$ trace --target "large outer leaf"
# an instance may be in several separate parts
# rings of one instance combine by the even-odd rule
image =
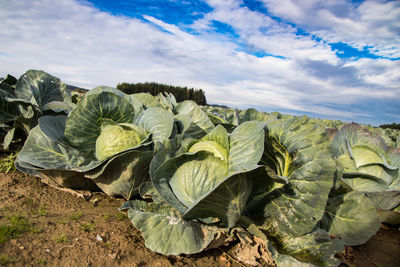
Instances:
[[[155,154],[151,162],[150,167],[150,177],[153,177],[155,172],[162,164],[168,160],[188,151],[188,149],[185,145],[189,146],[189,144],[185,144],[188,140],[194,142],[198,140],[188,138],[184,139],[183,135],[179,134],[173,138],[169,139],[162,143],[155,143]],[[185,142],[182,141],[185,140]]]
[[[355,190],[366,192],[391,191],[400,189],[396,187],[396,181],[398,176],[400,165],[391,155],[384,141],[379,134],[371,132],[364,128],[356,124],[350,124],[342,127],[334,136],[332,143],[332,150],[343,168],[343,181]]]
[[[153,107],[148,109],[141,113],[137,120],[138,125],[152,134],[152,140],[155,142],[163,142],[168,139],[171,135],[173,127],[174,120],[171,112],[169,112],[161,108],[157,107]]]
[[[315,267],[317,266],[313,264],[300,261],[293,257],[289,255],[285,254],[277,254],[274,258],[275,263],[277,267]]]
[[[52,111],[56,113],[69,113],[73,108],[75,106],[70,103],[68,103],[61,101],[53,101],[46,104],[41,107],[41,112],[46,114],[47,113]]]
[[[28,101],[33,105],[41,109],[46,105],[54,101],[65,102],[71,103],[70,96],[66,90],[66,85],[57,78],[43,71],[33,70],[29,70],[19,78],[16,85],[15,94],[18,99],[24,99]]]
[[[6,74],[8,75],[4,78],[0,78],[0,89],[3,90],[4,90],[12,94],[14,93],[15,86],[17,82],[17,79],[11,75],[10,74]]]
[[[184,214],[184,218],[191,219],[213,217],[220,218],[223,222],[225,226],[229,228],[234,227],[239,220],[246,205],[253,188],[253,181],[251,176],[246,173],[237,173],[239,174],[234,174],[227,177],[216,186],[214,190],[210,191],[207,195],[196,201],[188,211]]]
[[[50,139],[62,144],[66,142],[64,135],[65,125],[66,127],[67,116],[60,115],[62,116],[46,116],[39,118],[39,126],[41,130],[46,136],[50,138]]]
[[[351,158],[345,159],[346,155],[339,157],[339,162],[344,166],[343,181],[353,189],[359,191],[366,192],[370,192],[385,191],[389,189],[390,184],[392,184],[394,177],[393,177],[397,171],[387,169],[377,164],[367,166],[356,169],[355,170],[353,166],[349,166],[352,162]],[[344,161],[346,163],[351,163],[348,165],[344,165]]]
[[[162,92],[158,94],[156,98],[164,109],[172,111],[177,104],[176,100],[173,94],[169,93],[162,93]]]
[[[329,199],[325,214],[321,222],[321,227],[326,230],[331,234],[344,240],[345,244],[351,246],[364,244],[367,240],[379,230],[380,224],[380,220],[377,214],[375,206],[369,201],[363,193],[354,191],[349,193]]]
[[[85,177],[93,179],[93,180],[99,188],[109,196],[118,196],[120,195],[127,199],[131,199],[137,192],[141,184],[149,180],[148,168],[153,155],[153,151],[143,149],[143,151],[135,150],[126,152],[105,162],[105,164],[97,168],[86,173]]]
[[[117,89],[111,90],[109,87],[98,91],[95,95],[94,93],[86,95],[84,99],[80,101],[75,109],[70,113],[66,124],[65,135],[71,145],[84,152],[94,152],[96,140],[100,133],[100,128],[102,123],[101,119],[110,119],[116,123],[132,123],[135,115],[135,108],[123,94],[121,97],[122,92],[113,92]]]
[[[129,95],[129,97],[133,98],[140,102],[141,104],[147,108],[152,107],[161,107],[161,105],[157,100],[155,97],[148,93],[137,93]]]
[[[264,218],[264,224],[261,228],[265,229],[269,235],[274,236],[279,240],[287,235],[292,237],[301,236],[310,232],[322,217],[324,212],[329,193],[333,185],[336,163],[332,158],[327,146],[327,139],[324,127],[310,123],[306,118],[291,118],[293,119],[277,120],[267,123],[266,132],[266,147],[273,143],[281,150],[273,152],[269,149],[265,149],[263,160],[269,167],[276,171],[282,168],[274,163],[282,165],[287,169],[284,173],[288,173],[288,184],[271,192],[266,194],[261,198],[256,197],[249,205],[248,216],[255,217],[259,214]],[[278,153],[281,157],[277,158]]]
[[[39,126],[32,129],[23,147],[18,155],[17,160],[26,162],[34,166],[44,169],[50,169],[77,170],[84,166],[95,166],[100,164],[100,162],[96,162],[85,154],[73,148],[64,145],[50,138],[45,134],[41,130]]]
[[[231,173],[246,170],[244,169],[248,168],[252,169],[260,160],[262,156],[264,149],[264,133],[262,124],[258,122],[254,121],[248,121],[238,126],[231,134],[229,139],[230,143],[229,154],[229,172]]]
[[[210,106],[206,106],[202,109],[206,110],[210,117],[213,121],[215,124],[230,125],[238,126],[240,124],[238,110],[231,109],[227,108],[215,107]]]
[[[2,122],[6,122],[13,121],[19,116],[20,112],[19,113],[18,103],[14,102],[10,102],[5,99],[13,96],[10,93],[0,89],[0,121]]]
[[[365,193],[368,198],[374,205],[377,209],[387,210],[391,210],[400,205],[400,191],[385,191],[381,192],[375,192]]]
[[[175,122],[172,136],[176,136],[176,135],[185,133],[190,127],[192,123],[192,119],[187,115],[182,114],[178,114],[174,116],[174,120]]]
[[[178,212],[172,208],[164,204],[147,203],[143,201],[136,200],[125,203],[120,209],[128,209],[128,215],[134,226],[142,232],[146,247],[155,252],[165,255],[193,254],[198,253],[206,248],[218,233],[218,229],[215,227],[207,226],[200,223],[189,221],[182,219]]]
[[[385,153],[387,148],[385,143],[383,139],[377,134],[370,132],[366,129],[357,124],[352,123],[344,126],[337,132],[332,141],[332,150],[335,157],[348,153],[349,149],[349,146],[352,147],[356,145],[364,145],[369,147],[380,153]]]
[[[388,158],[392,165],[398,167],[397,171],[397,175],[395,172],[393,175],[394,177],[390,185],[389,186],[389,190],[393,190],[400,191],[400,148],[391,148],[393,149],[389,149],[389,151]]]
[[[207,113],[202,110],[202,108],[192,101],[187,100],[178,104],[174,109],[175,114],[180,114],[189,116],[192,120],[191,126],[187,129],[186,134],[187,134],[194,138],[200,138],[210,132],[214,127],[214,125],[207,115]]]
[[[339,260],[335,259],[334,255],[339,252],[343,251],[344,247],[343,242],[337,239],[330,239],[329,234],[323,230],[319,229],[309,234],[302,236],[294,238],[287,238],[282,241],[282,246],[277,249],[282,253],[288,254],[294,257],[298,260],[314,264],[318,266],[336,266],[340,264]],[[299,266],[298,264],[293,266]]]
[[[114,94],[129,101],[134,108],[136,112],[135,111],[135,115],[140,113],[143,108],[143,104],[136,98],[131,95],[128,95],[121,91],[112,87],[104,86],[98,86],[86,92],[85,96],[96,95],[106,92]]]
[[[180,211],[185,212],[198,199],[207,194],[210,190],[214,189],[216,185],[226,177],[228,172],[226,163],[207,152],[201,151],[193,155],[189,154],[184,154],[167,161],[156,171],[154,177],[152,177],[153,183],[160,194],[165,200]]]
[[[265,122],[272,119],[277,119],[278,117],[278,115],[273,113],[269,114],[262,112],[260,112],[253,108],[248,108],[243,115],[242,117],[241,115],[240,121],[242,122],[254,120],[262,122]]]

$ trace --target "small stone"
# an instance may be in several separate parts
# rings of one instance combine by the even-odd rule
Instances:
[[[115,259],[117,258],[117,253],[111,253],[113,254],[108,254],[109,257],[114,260]]]
[[[96,237],[97,241],[101,241],[99,242],[103,241],[103,238],[99,235],[97,233]]]
[[[25,248],[22,246],[20,246],[19,249],[23,250]]]
[[[50,253],[50,249],[45,249],[46,254],[47,253]]]

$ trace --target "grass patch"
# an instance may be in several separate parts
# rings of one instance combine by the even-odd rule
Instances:
[[[14,263],[18,261],[18,259],[14,258],[9,258],[5,255],[0,255],[0,265],[5,265],[10,263]]]
[[[46,210],[46,206],[40,206],[39,211],[38,209],[38,214],[43,217],[47,216],[48,214],[48,212]]]
[[[68,223],[68,220],[66,219],[59,219],[57,222],[57,223],[62,224],[64,225]]]
[[[54,238],[54,240],[58,243],[66,243],[70,241],[70,240],[67,236],[66,234],[62,234],[59,236]]]
[[[127,215],[125,213],[119,212],[115,214],[114,215],[106,213],[102,214],[101,217],[105,220],[111,220],[109,219],[114,218],[120,221],[122,221],[127,218]]]
[[[16,171],[16,169],[14,165],[14,162],[17,156],[15,153],[12,153],[7,156],[3,158],[0,159],[0,172],[8,174],[7,173],[17,172]]]
[[[105,220],[108,220],[113,216],[107,213],[105,213],[100,216]]]
[[[11,215],[6,217],[10,220],[10,224],[6,225],[0,225],[0,244],[12,239],[20,237],[23,233],[30,232],[37,233],[42,231],[40,230],[35,228],[27,219],[20,215]]]
[[[81,219],[83,215],[81,212],[78,212],[70,214],[69,219],[71,220],[75,220],[77,221]]]
[[[10,209],[8,206],[2,206],[1,208],[0,206],[0,211],[6,211]]]
[[[120,212],[115,214],[115,218],[120,221],[121,221],[127,218],[127,215],[124,213]]]
[[[88,223],[84,223],[80,224],[80,230],[84,231],[85,232],[89,232],[94,230],[95,228],[95,224],[96,226],[95,222],[92,222]]]
[[[102,244],[107,248],[111,249],[112,248],[112,244],[110,242],[106,242]]]
[[[25,200],[24,198],[23,204],[24,204],[31,207],[35,206],[36,204],[32,198],[26,198]]]
[[[46,259],[42,258],[38,259],[36,262],[36,264],[41,265],[45,265],[47,263]]]

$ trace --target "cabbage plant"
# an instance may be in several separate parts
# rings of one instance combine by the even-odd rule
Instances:
[[[393,153],[395,150],[389,148],[379,134],[373,133],[362,127],[356,124],[350,124],[341,128],[335,135],[332,141],[332,148],[334,155],[338,160],[343,170],[342,177],[344,182],[353,189],[359,191],[366,192],[387,191],[400,190],[398,157],[398,153]]]
[[[171,136],[174,121],[171,112],[159,107],[144,108],[140,102],[115,89],[107,87],[97,87],[88,92],[68,116],[51,117],[47,116],[39,119],[39,125],[32,130],[16,160],[17,168],[26,172],[42,176],[64,186],[73,187],[85,187],[90,179],[108,195],[121,195],[128,199],[137,192],[138,187],[148,178],[149,163],[153,156],[153,149],[156,142],[162,143]]]
[[[206,106],[202,108],[207,111],[208,115],[212,121],[216,124],[220,124],[227,128],[227,129],[231,129],[236,126],[246,121],[254,120],[262,122],[266,122],[266,121],[279,118],[285,117],[288,115],[282,115],[277,112],[270,113],[260,112],[253,108],[250,108],[246,110],[230,109],[222,108],[220,107]]]
[[[328,230],[331,234],[343,239],[346,245],[359,245],[364,243],[378,231],[381,222],[400,224],[400,218],[399,208],[400,202],[400,149],[387,146],[383,138],[377,133],[371,132],[362,126],[353,123],[344,126],[333,134],[332,145],[332,152],[338,163],[338,179],[336,187],[332,192],[326,209],[326,213],[321,223],[322,227]]]
[[[327,231],[319,227],[319,222],[323,218],[331,189],[334,183],[336,164],[330,152],[329,140],[324,127],[311,121],[306,117],[294,117],[282,119],[270,120],[265,123],[265,148],[260,164],[264,165],[266,169],[267,188],[261,190],[249,202],[245,213],[252,221],[256,222],[257,227],[268,239],[275,248],[274,258],[278,266],[284,266],[300,264],[306,262],[320,266],[336,266],[340,262],[334,258],[334,254],[343,249],[343,241],[336,239],[331,239]]]
[[[195,138],[201,138],[215,128],[214,124],[205,111],[193,101],[187,100],[177,103],[173,95],[171,94],[165,94],[160,93],[159,95],[155,96],[145,93],[136,93],[129,96],[141,103],[145,108],[154,107],[160,107],[171,112],[173,115],[175,122],[173,132],[173,136],[181,134]]]
[[[168,147],[169,151],[165,154],[161,151],[153,160],[151,167],[153,191],[152,196],[155,203],[148,203],[138,200],[125,203],[122,209],[128,209],[128,215],[132,222],[142,233],[145,239],[146,246],[154,251],[167,255],[190,254],[197,253],[205,249],[227,229],[236,226],[242,219],[242,214],[250,196],[262,183],[254,173],[261,167],[257,164],[261,158],[263,150],[264,131],[261,123],[253,121],[240,124],[230,135],[223,126],[217,126],[201,139],[188,138],[179,141],[179,145],[172,145]],[[159,156],[168,154],[169,157]]]
[[[28,136],[30,130],[38,124],[38,118],[46,115],[67,114],[75,106],[72,102],[70,93],[66,89],[66,85],[59,79],[45,72],[36,70],[29,70],[17,80],[13,76],[8,76],[4,79],[0,81],[0,97],[1,101],[0,110],[0,126],[5,134],[3,142],[3,147],[8,148],[17,130],[21,132],[24,137]]]

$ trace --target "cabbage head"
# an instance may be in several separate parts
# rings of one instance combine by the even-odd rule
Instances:
[[[135,147],[145,140],[147,136],[147,132],[143,129],[133,124],[129,124],[125,123],[120,125],[105,125],[101,127],[101,132],[96,141],[95,155],[98,160],[104,160],[120,152],[130,148]]]

